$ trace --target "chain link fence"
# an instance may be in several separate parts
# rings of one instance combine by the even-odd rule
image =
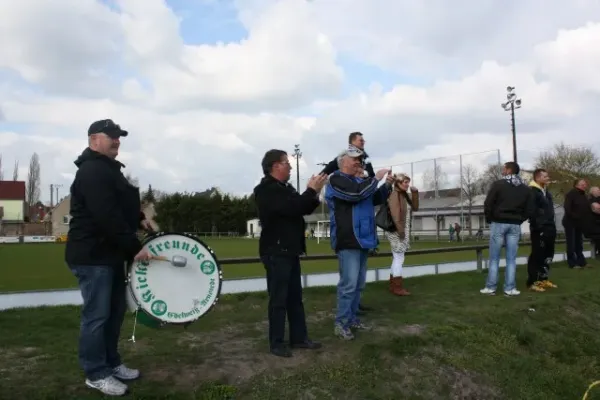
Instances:
[[[419,209],[413,213],[412,228],[411,233],[415,240],[443,240],[447,241],[482,240],[489,231],[483,215],[483,203],[490,184],[501,176],[501,166],[500,151],[496,149],[483,152],[453,155],[406,163],[390,165],[393,173],[403,173],[411,177],[411,185],[419,190]]]

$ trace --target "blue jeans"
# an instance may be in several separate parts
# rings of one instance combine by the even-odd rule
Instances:
[[[345,328],[349,328],[352,324],[360,322],[356,318],[361,295],[366,283],[366,279],[368,250],[356,249],[350,249],[348,250],[339,250],[337,254],[338,258],[340,279],[337,286],[337,311],[335,323],[341,325]]]
[[[79,346],[79,362],[87,378],[93,381],[105,378],[113,374],[113,368],[122,364],[118,350],[118,342],[121,328],[126,310],[125,285],[125,278],[124,267],[76,265],[69,265],[69,267],[78,280],[83,300],[80,329]]]
[[[492,222],[490,226],[489,257],[489,269],[486,284],[487,289],[496,290],[498,279],[500,257],[502,246],[506,244],[506,265],[505,274],[504,291],[509,291],[516,288],[516,261],[520,232],[520,225],[512,224],[498,223]]]

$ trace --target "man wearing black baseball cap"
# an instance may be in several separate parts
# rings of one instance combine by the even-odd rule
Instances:
[[[70,189],[71,198],[70,211],[71,218],[65,253],[66,263],[78,280],[83,300],[79,344],[79,360],[86,377],[86,385],[108,395],[119,396],[126,393],[127,387],[122,381],[137,379],[140,372],[126,367],[121,361],[117,346],[126,309],[125,286],[125,266],[135,260],[145,261],[150,259],[149,253],[145,250],[137,236],[137,229],[148,224],[141,210],[139,189],[128,182],[121,170],[125,165],[116,160],[120,145],[120,138],[129,134],[110,119],[93,122],[88,129],[88,146],[74,163],[79,168]]]

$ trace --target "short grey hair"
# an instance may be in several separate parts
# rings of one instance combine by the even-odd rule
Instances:
[[[338,168],[342,169],[341,168],[343,163],[344,158],[349,157],[354,158],[361,157],[364,153],[363,151],[352,145],[349,145],[349,147],[340,152],[337,157],[337,162]]]

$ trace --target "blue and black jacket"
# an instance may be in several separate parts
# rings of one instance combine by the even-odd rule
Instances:
[[[382,204],[389,196],[391,186],[387,183],[378,188],[378,180],[373,177],[364,179],[345,174],[338,170],[331,175],[325,193],[325,197],[330,213],[330,226],[331,246],[335,251],[351,249],[363,249],[367,250],[376,248],[378,243],[376,230],[374,206]]]

